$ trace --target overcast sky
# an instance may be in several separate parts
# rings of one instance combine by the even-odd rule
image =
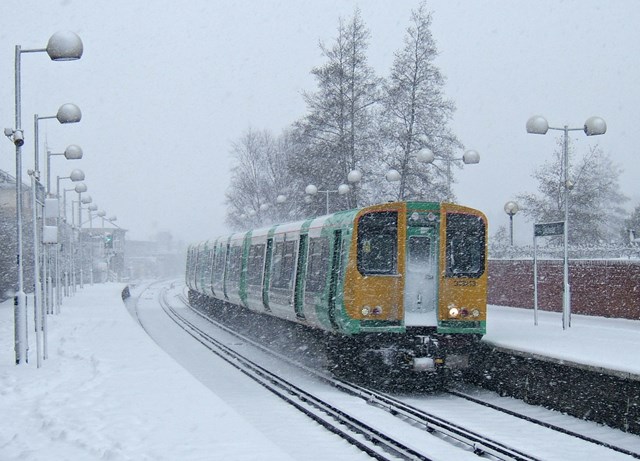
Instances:
[[[33,167],[33,115],[54,115],[61,104],[72,101],[83,110],[82,123],[62,126],[54,120],[40,121],[41,145],[46,141],[53,152],[62,152],[68,144],[78,144],[84,149],[84,159],[73,162],[53,156],[52,176],[67,176],[73,167],[85,170],[88,193],[101,210],[118,217],[117,224],[129,230],[130,239],[148,239],[159,231],[170,230],[176,239],[198,240],[224,232],[224,195],[228,182],[230,144],[248,128],[268,129],[277,134],[306,113],[302,92],[316,89],[311,68],[324,63],[318,42],[333,43],[340,17],[349,19],[358,5],[371,34],[369,59],[379,76],[386,76],[418,1],[284,0],[241,1],[31,0],[1,0],[0,9],[0,121],[4,127],[14,127],[14,46],[30,49],[44,48],[50,36],[58,30],[72,30],[82,37],[85,51],[81,61],[54,63],[44,53],[22,54],[22,125],[25,130],[24,169]],[[426,3],[433,12],[433,33],[441,53],[436,62],[447,79],[444,93],[458,105],[452,127],[466,147],[479,151],[482,161],[458,173],[455,189],[459,202],[481,209],[488,215],[492,232],[509,222],[502,205],[517,194],[535,190],[532,170],[552,157],[557,131],[544,136],[526,135],[525,124],[530,115],[543,114],[552,126],[580,127],[593,114],[606,119],[608,134],[588,139],[581,131],[572,133],[579,155],[597,142],[624,170],[620,178],[622,192],[630,197],[629,210],[640,202],[640,166],[637,143],[640,100],[640,2],[635,0],[515,1],[463,1],[439,0]],[[15,173],[14,147],[7,140],[0,142],[0,169]],[[529,243],[532,225],[516,215],[516,239]]]

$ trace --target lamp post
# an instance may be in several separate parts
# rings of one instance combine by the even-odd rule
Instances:
[[[436,158],[435,154],[429,149],[423,149],[417,153],[417,160],[423,163],[432,164],[436,160],[442,161],[446,163],[447,191],[447,200],[451,201],[452,197],[451,180],[451,163],[458,161],[462,161],[463,163],[468,165],[473,164],[478,164],[480,161],[480,154],[475,150],[466,150],[461,158],[448,158],[440,157]],[[394,181],[399,181],[399,177]]]
[[[513,246],[513,216],[519,211],[519,207],[517,203],[513,201],[507,201],[504,206],[504,210],[510,219],[510,245]]]
[[[579,128],[569,128],[567,124],[562,127],[550,127],[547,121],[544,117],[538,115],[530,117],[526,124],[527,133],[544,135],[550,130],[563,131],[563,159],[564,181],[563,189],[564,193],[564,220],[563,243],[564,247],[563,276],[563,329],[570,327],[571,315],[571,301],[568,264],[569,206],[569,192],[573,185],[569,180],[568,137],[569,131],[584,131],[587,136],[592,136],[605,134],[607,129],[605,121],[599,117],[591,117],[586,120],[583,127]]]
[[[83,49],[82,41],[74,32],[58,32],[50,37],[46,48],[36,49],[24,49],[19,45],[15,45],[15,128],[4,129],[5,135],[9,137],[16,147],[16,224],[18,289],[16,294],[14,315],[15,327],[15,342],[16,364],[26,363],[28,359],[27,354],[28,347],[27,342],[27,318],[24,288],[23,257],[22,250],[22,160],[21,149],[24,142],[24,134],[21,124],[21,57],[23,53],[46,52],[52,61],[63,61],[79,59],[82,55]]]
[[[335,190],[319,190],[314,184],[310,184],[305,188],[305,192],[308,196],[304,198],[306,203],[310,203],[312,197],[316,195],[318,192],[326,194],[326,214],[329,214],[329,193],[336,193],[340,195],[344,195],[348,194],[351,190],[351,186],[347,184],[343,183]],[[347,178],[350,183],[354,184],[358,183],[362,179],[362,175],[360,171],[354,169],[349,172]]]
[[[47,150],[47,192],[51,193],[50,179],[51,175],[50,174],[51,168],[50,168],[52,156],[60,156],[64,155],[67,160],[78,160],[83,158],[83,151],[81,147],[75,144],[71,144],[66,148],[64,152],[59,153],[55,153]]]
[[[97,212],[97,216],[101,218],[102,218],[102,227],[104,230],[104,222],[106,214],[107,213],[103,210],[101,210]]]
[[[36,194],[38,184],[40,181],[39,158],[39,121],[46,119],[57,119],[60,124],[75,123],[81,121],[81,111],[75,104],[67,103],[59,107],[56,115],[46,116],[40,116],[34,113],[34,161],[35,171],[32,177],[32,193]],[[47,295],[50,281],[46,275],[48,271],[48,256],[45,250],[42,269],[43,275],[41,285],[39,272],[35,270],[36,287],[41,286],[43,295],[42,300],[46,306],[47,313],[49,313],[49,299]],[[33,210],[34,259],[39,258],[39,250],[40,242],[37,237],[38,233],[37,214],[37,205]],[[46,173],[46,184],[45,197],[49,196],[51,192],[50,179],[50,155],[48,151],[47,152],[45,167]],[[67,158],[74,159],[82,157],[82,150],[77,146],[69,146]],[[38,305],[38,296],[34,294],[34,304]],[[43,230],[45,223],[45,219],[43,216],[42,221]],[[80,150],[77,156],[74,147]]]
[[[39,116],[38,114],[34,114],[34,149],[35,171],[39,173],[39,121],[46,119],[57,119],[61,124],[74,123],[80,122],[82,115],[78,106],[71,103],[66,103],[59,107],[56,115],[46,116]],[[46,172],[47,184],[47,193],[50,193],[50,168],[49,153],[47,152]],[[79,155],[74,157],[71,150],[70,153],[74,159],[78,158],[82,158],[82,151],[80,148]],[[69,145],[68,149],[73,148]],[[67,156],[68,160],[71,157]]]
[[[89,232],[89,268],[90,284],[93,285],[93,269],[92,256],[93,258],[92,243],[91,232]],[[92,228],[91,217],[91,208],[90,204],[92,203],[92,196],[84,196],[81,200],[81,204],[88,205],[87,210],[89,215],[90,229]],[[85,261],[81,260],[81,264]]]
[[[60,288],[61,283],[60,260],[60,246],[56,245],[55,249],[56,283],[57,302],[56,303],[56,313],[59,314],[62,295]],[[85,176],[83,171],[79,169],[75,169],[71,171],[70,175],[65,177],[57,176],[56,185],[56,196],[58,199],[58,205],[60,205],[60,181],[64,179],[69,179],[74,182],[79,182],[84,180]],[[59,209],[56,220],[56,224],[58,228],[59,238],[59,242],[63,241],[60,223],[61,214]],[[68,268],[65,271],[65,295],[69,297],[69,287]],[[64,225],[67,226],[66,209],[66,192],[64,195],[64,209],[63,217]],[[65,252],[69,253],[69,248],[67,248]]]
[[[84,288],[83,271],[83,253],[82,230],[82,193],[87,191],[87,187],[84,183],[80,183],[75,186],[75,190],[78,194],[78,252],[79,256],[78,260],[79,270],[79,276],[80,278],[79,283],[80,289]]]

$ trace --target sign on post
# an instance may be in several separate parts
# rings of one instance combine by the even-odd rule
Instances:
[[[534,224],[534,254],[533,258],[534,266],[534,325],[538,325],[538,288],[537,265],[537,243],[536,238],[539,237],[555,236],[564,234],[564,221],[560,222],[542,223]]]
[[[564,231],[564,221],[560,222],[556,222],[546,223],[534,224],[534,237],[554,236],[559,235],[563,235]]]

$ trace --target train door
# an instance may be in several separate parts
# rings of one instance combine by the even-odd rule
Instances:
[[[272,249],[273,247],[273,237],[268,238],[265,251],[264,266],[263,270],[262,291],[262,298],[263,304],[265,311],[270,311],[269,302],[269,290],[271,275]]]
[[[407,240],[406,271],[404,295],[405,321],[405,326],[437,326],[437,260],[436,231],[435,226],[421,227],[411,227],[407,228]]]
[[[330,283],[328,297],[328,315],[330,322],[334,329],[338,329],[336,314],[336,300],[338,284],[339,282],[342,269],[342,260],[341,256],[342,252],[342,230],[334,230],[333,243],[331,256]]]
[[[303,295],[304,283],[306,276],[305,272],[306,264],[308,235],[304,234],[300,234],[299,247],[297,257],[294,288],[294,308],[297,318],[303,320],[305,319],[304,312],[304,299]]]

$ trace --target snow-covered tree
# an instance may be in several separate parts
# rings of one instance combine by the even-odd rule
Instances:
[[[622,236],[623,242],[628,243],[633,239],[640,238],[640,203],[635,208],[630,217],[625,220],[625,224],[624,228],[622,232]]]
[[[455,109],[454,103],[443,95],[444,77],[434,62],[438,54],[436,43],[431,33],[432,15],[423,2],[417,10],[412,11],[411,21],[404,38],[404,47],[396,53],[390,75],[384,86],[383,113],[383,134],[386,150],[386,169],[396,169],[400,174],[399,186],[387,186],[386,196],[393,195],[398,199],[425,198],[439,200],[449,197],[448,184],[453,181],[450,164],[455,149],[463,147],[448,126]],[[431,150],[436,160],[430,164],[420,162],[417,155]]]
[[[232,166],[230,185],[226,195],[226,199],[228,207],[227,222],[232,228],[241,229],[260,226],[269,223],[287,220],[292,216],[295,204],[288,199],[292,192],[290,188],[291,181],[288,175],[288,167],[290,151],[287,147],[287,132],[277,139],[268,131],[258,131],[249,128],[232,147],[232,154],[236,163]],[[278,200],[279,196],[285,197],[284,203]]]
[[[295,166],[296,172],[321,189],[333,190],[346,181],[348,173],[354,169],[360,169],[368,177],[368,173],[376,158],[378,133],[374,111],[374,106],[378,99],[378,80],[368,62],[366,53],[368,46],[369,32],[361,18],[360,11],[356,10],[352,19],[348,21],[339,20],[338,34],[332,46],[319,45],[327,62],[311,70],[317,81],[317,91],[303,95],[309,112],[296,126],[301,137],[301,146]],[[337,203],[337,209],[356,206],[364,201],[362,185],[356,185],[347,196],[331,196]]]
[[[569,244],[578,245],[608,243],[614,240],[619,240],[619,229],[623,226],[624,212],[622,204],[629,199],[619,191],[618,179],[621,171],[598,146],[591,147],[586,155],[579,159],[574,159],[573,147],[569,144],[569,180],[572,184],[569,194]],[[521,204],[523,213],[539,223],[543,222],[564,221],[564,178],[562,144],[562,139],[558,139],[557,146],[552,159],[536,170],[532,176],[538,183],[539,194],[528,193],[519,195],[518,199]]]

